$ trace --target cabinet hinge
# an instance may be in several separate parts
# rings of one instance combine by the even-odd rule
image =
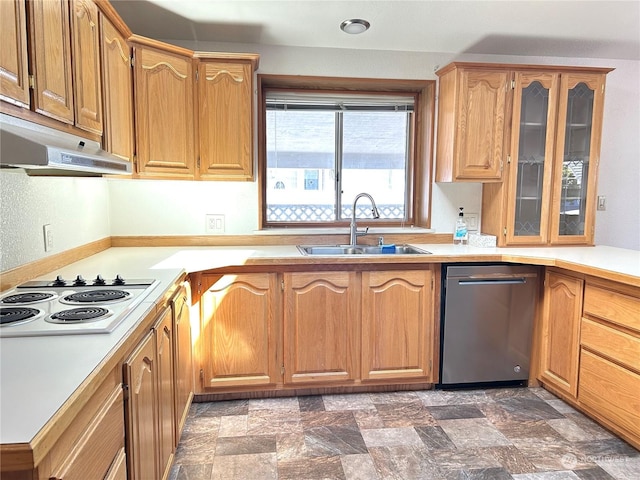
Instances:
[[[510,164],[511,162],[511,156],[509,155],[507,155],[507,164]]]
[[[503,231],[503,235],[506,236],[507,234],[507,227],[504,227]]]
[[[123,393],[123,400],[126,401],[129,399],[129,387],[127,384],[123,383],[122,385]]]
[[[602,93],[606,92],[605,91],[605,86],[606,85],[602,84],[601,89]]]
[[[138,164],[137,155],[134,154],[133,159],[133,173],[136,174],[138,173]]]
[[[195,78],[196,82],[198,81],[199,77],[199,70],[196,70],[195,73]]]
[[[200,158],[198,155],[196,163],[197,169],[200,169]]]
[[[200,369],[199,374],[201,382],[202,381],[204,381],[204,373],[203,369]]]
[[[35,79],[34,75],[29,75],[28,78],[29,88],[34,89],[35,89]]]
[[[285,368],[283,364],[281,367],[281,373],[283,376],[285,372]]]
[[[511,89],[515,89],[515,80],[512,79],[510,84],[511,88]]]
[[[134,66],[134,57],[133,53],[130,57],[130,67],[133,68]]]
[[[281,281],[281,290],[284,291],[285,289],[285,282],[283,281]]]
[[[434,279],[435,278],[431,277],[430,282],[430,287],[432,291],[434,288]]]

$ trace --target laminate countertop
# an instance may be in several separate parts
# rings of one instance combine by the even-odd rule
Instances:
[[[38,278],[45,279],[61,275],[66,278],[73,278],[80,273],[85,278],[94,278],[98,273],[107,278],[120,274],[126,277],[157,278],[160,283],[129,316],[110,334],[7,338],[0,338],[0,444],[29,444],[90,376],[152,310],[165,293],[183,274],[231,267],[308,265],[311,270],[317,265],[331,265],[395,263],[409,264],[424,263],[503,261],[559,267],[640,287],[640,252],[604,246],[587,247],[515,248],[485,248],[439,244],[413,244],[419,248],[429,251],[430,255],[357,255],[337,257],[305,256],[293,245],[276,246],[228,247],[114,247]]]

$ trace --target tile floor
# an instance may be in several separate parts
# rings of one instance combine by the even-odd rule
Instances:
[[[358,480],[394,479],[403,480],[419,479],[558,480],[570,479],[597,480],[640,480],[640,452],[541,388],[518,388],[465,391],[428,391],[316,396],[245,400],[193,404],[176,454],[170,480],[331,479]]]

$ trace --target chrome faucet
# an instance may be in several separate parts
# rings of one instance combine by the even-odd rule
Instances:
[[[356,214],[356,205],[359,199],[364,196],[368,198],[372,205],[372,212],[373,218],[378,218],[380,217],[378,209],[372,196],[367,193],[359,193],[355,198],[353,203],[352,212],[352,216],[350,226],[350,246],[355,247],[357,243],[357,237],[365,235],[368,233],[368,227],[366,227],[364,231],[357,231]]]

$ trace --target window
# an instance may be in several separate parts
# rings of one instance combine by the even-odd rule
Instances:
[[[370,203],[364,199],[358,203],[356,215],[365,225],[369,222],[382,225],[413,225],[416,217],[416,151],[422,152],[420,170],[423,176],[430,171],[430,163],[424,159],[424,141],[419,141],[416,135],[419,115],[418,108],[425,84],[405,90],[366,90],[338,88],[324,90],[299,88],[271,82],[269,76],[259,76],[261,99],[259,157],[263,208],[261,223],[262,227],[345,225],[352,216],[353,201],[358,193],[367,192],[373,196],[381,216],[373,221]],[[419,216],[424,226],[426,217],[422,210]]]

